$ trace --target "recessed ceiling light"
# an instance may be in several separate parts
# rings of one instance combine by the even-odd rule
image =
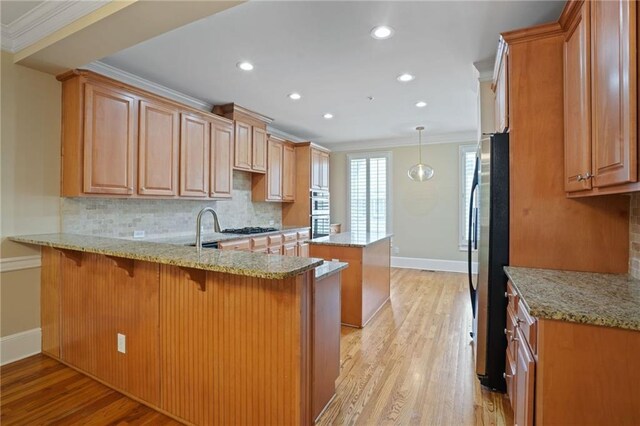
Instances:
[[[326,113],[322,116],[326,119],[332,119],[334,117],[333,114],[329,113]]]
[[[295,92],[290,94],[289,93],[288,97],[293,100],[297,100],[301,99],[301,95],[298,93]]]
[[[407,73],[403,73],[397,77],[397,80],[401,82],[407,82],[411,81],[415,79],[415,76],[412,75]]]
[[[394,33],[394,29],[390,27],[386,26],[376,26],[371,30],[370,34],[374,39],[378,39],[380,40],[390,38]]]
[[[427,106],[427,103],[423,101],[420,101],[416,102],[415,106],[419,108],[422,108]]]
[[[242,70],[246,71],[250,71],[254,69],[254,67],[252,63],[246,61],[242,61],[242,62],[237,63],[237,67]]]

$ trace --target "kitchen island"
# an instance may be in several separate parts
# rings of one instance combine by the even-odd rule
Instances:
[[[318,365],[339,365],[339,352],[326,350],[327,346],[339,345],[339,272],[346,264],[324,262],[320,259],[207,249],[166,244],[69,234],[45,234],[10,238],[14,241],[42,246],[41,320],[42,352],[180,421],[196,424],[310,424],[333,395],[330,380],[318,380]]]
[[[311,256],[330,260],[337,259],[342,262],[348,263],[349,267],[343,275],[341,294],[341,320],[344,325],[361,328],[365,326],[384,304],[390,299],[390,252],[391,234],[383,233],[368,233],[346,232],[313,239],[309,241]]]

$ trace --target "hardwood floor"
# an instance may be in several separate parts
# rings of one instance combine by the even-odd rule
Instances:
[[[341,345],[341,374],[337,383],[337,394],[317,423],[321,425],[361,424],[496,425],[513,423],[512,413],[505,396],[482,389],[473,372],[473,349],[470,342],[471,313],[465,275],[400,269],[393,269],[391,300],[363,330],[343,327]],[[1,367],[0,372],[0,421],[1,425],[52,424],[61,425],[82,424],[161,425],[178,424],[171,419],[43,355],[38,355]]]
[[[505,395],[491,392],[481,387],[475,376],[473,362],[474,358],[470,335],[472,316],[466,274],[432,272],[404,269],[392,269],[391,303],[386,305],[363,330],[343,327],[341,342],[341,373],[337,383],[337,394],[318,421],[318,425],[341,424],[361,424],[490,425],[513,424],[513,414]]]

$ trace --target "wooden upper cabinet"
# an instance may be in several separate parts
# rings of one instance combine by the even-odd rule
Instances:
[[[567,32],[564,47],[564,148],[565,171],[565,191],[570,192],[592,189],[591,181],[588,177],[592,170],[591,165],[591,131],[590,70],[590,2],[585,0]]]
[[[329,160],[330,158],[328,153],[322,152],[320,156],[320,188],[324,190],[329,190]]]
[[[295,201],[296,168],[296,156],[294,146],[289,143],[284,143],[283,148],[282,182],[282,197],[283,201]]]
[[[210,174],[211,178],[210,185],[210,196],[213,198],[231,198],[232,194],[233,179],[232,160],[233,156],[234,134],[234,126],[230,123],[225,123],[211,122],[211,158],[210,162],[211,166]]]
[[[133,194],[134,187],[134,157],[137,111],[137,101],[135,97],[117,89],[90,83],[86,83],[84,93],[84,156],[83,192],[91,194]]]
[[[235,126],[234,160],[234,168],[241,170],[251,171],[252,165],[252,126],[238,121],[236,121]]]
[[[252,136],[252,151],[251,170],[255,172],[266,172],[267,168],[267,135],[266,130],[257,127],[253,127]]]
[[[495,101],[495,110],[496,132],[504,132],[509,128],[508,105],[508,49],[504,41],[502,39],[499,50],[499,55],[497,59],[495,80],[493,86],[494,91],[496,96]]]
[[[207,197],[209,194],[209,169],[210,161],[209,157],[210,141],[210,123],[206,120],[198,116],[182,113],[181,118],[180,157],[180,195],[191,197]]]
[[[177,195],[179,159],[179,113],[176,108],[156,101],[141,100],[139,112],[138,165],[138,191],[139,195],[173,196]]]
[[[636,1],[612,1],[591,1],[591,16],[592,112],[592,143],[593,187],[601,187],[637,181],[637,106]]]
[[[268,161],[267,174],[267,200],[280,201],[283,199],[283,143],[275,140],[269,139],[267,143],[268,149],[268,153],[267,157]]]
[[[321,165],[322,161],[321,156],[321,151],[311,148],[311,189],[321,189],[322,179],[321,174]]]

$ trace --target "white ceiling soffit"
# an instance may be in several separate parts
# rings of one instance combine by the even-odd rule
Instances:
[[[438,1],[432,2],[360,1],[255,1],[246,3],[151,39],[102,59],[105,63],[212,104],[234,102],[275,119],[274,126],[288,133],[323,144],[354,141],[400,138],[414,134],[416,125],[426,125],[426,136],[477,131],[477,71],[472,64],[495,54],[499,32],[557,20],[565,1]],[[396,31],[389,40],[375,40],[370,35],[371,28],[381,24],[391,25]],[[245,59],[256,65],[252,72],[240,71],[235,65]],[[416,75],[415,81],[400,84],[395,77],[406,72]],[[290,100],[287,94],[299,92],[303,97],[297,101]],[[428,102],[427,108],[416,108],[416,101]],[[329,121],[322,117],[327,112],[335,117]]]
[[[53,1],[10,1],[3,0],[1,4],[2,12],[2,49],[13,53],[23,49],[71,23],[109,3],[111,0],[91,1],[71,1],[67,0]],[[12,18],[21,11],[25,11],[10,22],[5,22],[7,17]],[[32,6],[28,10],[26,5]]]

